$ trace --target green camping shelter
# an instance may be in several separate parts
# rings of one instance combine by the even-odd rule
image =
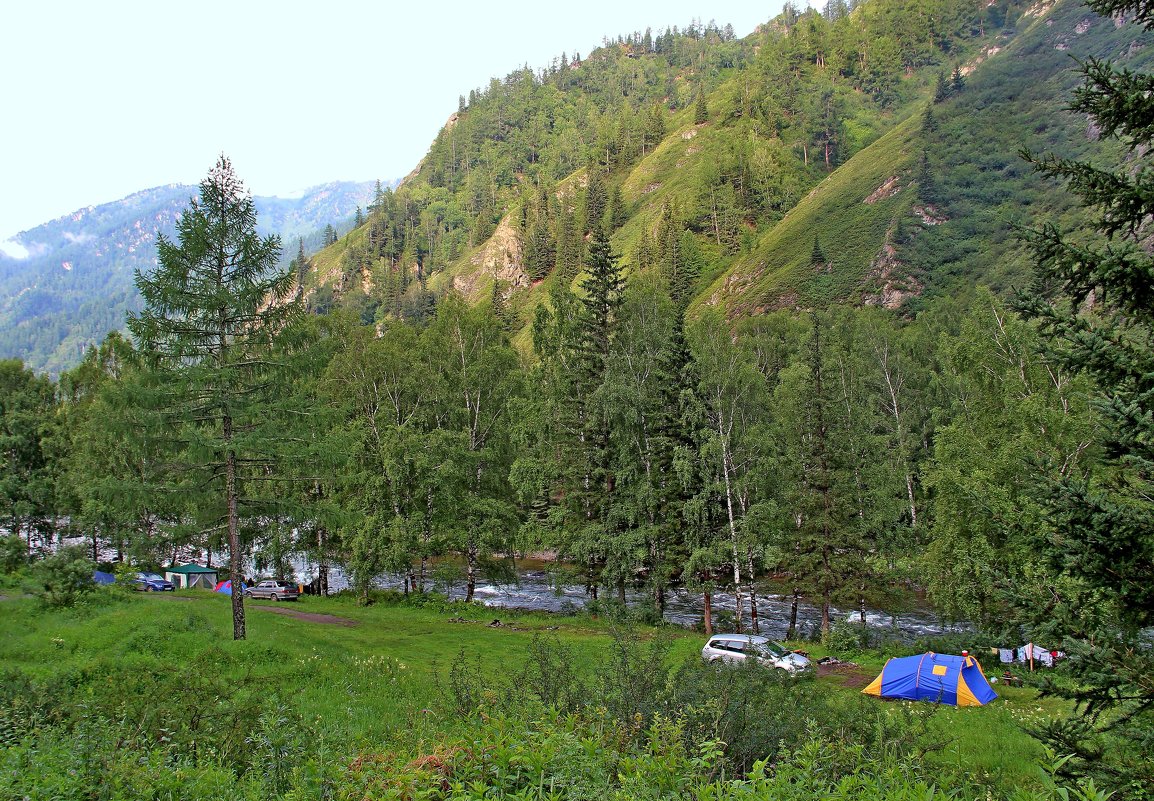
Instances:
[[[217,581],[217,569],[209,567],[205,567],[191,563],[167,569],[165,573],[165,578],[178,588],[185,589],[196,587],[213,591]]]

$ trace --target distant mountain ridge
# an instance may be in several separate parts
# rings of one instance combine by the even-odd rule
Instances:
[[[822,12],[787,4],[784,12],[741,40],[714,23],[633,34],[535,72],[526,66],[464,96],[418,166],[398,187],[345,198],[339,185],[317,188],[298,200],[257,199],[263,227],[281,232],[290,258],[301,231],[318,232],[306,241],[308,298],[316,311],[345,305],[367,323],[393,318],[426,319],[443,293],[458,292],[474,303],[493,303],[521,348],[529,345],[532,321],[560,285],[579,290],[588,244],[596,227],[604,228],[626,274],[654,273],[691,316],[716,305],[730,318],[837,303],[879,305],[910,316],[935,298],[979,283],[1003,292],[1028,280],[1031,261],[1013,227],[1061,218],[1075,225],[1086,217],[1069,196],[1038,178],[1019,154],[1020,148],[1090,159],[1112,147],[1066,109],[1078,80],[1076,61],[1092,56],[1140,70],[1154,64],[1154,37],[1136,27],[1100,17],[1076,0],[1048,0],[1030,6],[1003,0],[832,0]],[[82,210],[19,237],[33,255],[22,261],[0,258],[0,356],[19,356],[36,369],[55,372],[76,362],[87,346],[118,326],[136,299],[131,272],[147,256],[156,230],[171,226],[193,188],[159,187],[112,204]],[[319,228],[349,217],[360,204],[364,223],[322,249]]]
[[[125,312],[139,308],[133,277],[136,270],[146,270],[154,264],[157,232],[172,236],[178,218],[198,189],[194,186],[174,184],[140,191],[114,202],[88,206],[19,234],[11,240],[28,251],[26,258],[15,258],[0,251],[0,358],[19,358],[35,370],[56,373],[77,363],[88,346],[98,342],[109,332],[123,327]],[[375,196],[376,182],[331,182],[308,189],[297,198],[255,197],[260,232],[281,235],[287,259],[295,256],[299,237],[310,251],[321,248],[321,230],[328,225],[347,230],[358,207],[365,208]]]

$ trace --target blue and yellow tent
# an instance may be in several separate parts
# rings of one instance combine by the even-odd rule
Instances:
[[[861,692],[884,698],[897,698],[911,700],[922,700],[958,706],[981,706],[998,697],[987,681],[976,659],[971,656],[957,656],[928,652],[921,655],[889,659],[876,679]]]

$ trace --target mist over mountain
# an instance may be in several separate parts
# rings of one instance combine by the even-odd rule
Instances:
[[[140,191],[118,201],[83,208],[14,236],[16,255],[0,250],[0,358],[19,358],[35,370],[56,373],[77,363],[87,347],[98,342],[110,331],[123,328],[125,312],[140,308],[133,277],[136,270],[147,270],[155,264],[155,243],[158,232],[172,237],[178,217],[198,190],[195,186],[174,184]],[[323,229],[327,224],[344,231],[351,227],[356,209],[365,207],[375,194],[375,182],[334,182],[310,188],[294,198],[255,197],[260,232],[280,235],[288,258],[296,255],[298,238],[309,253],[323,246]]]

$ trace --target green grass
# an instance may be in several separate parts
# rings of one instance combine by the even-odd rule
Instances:
[[[184,670],[229,682],[248,683],[288,707],[347,760],[363,754],[396,753],[411,758],[435,752],[445,741],[476,735],[477,720],[456,711],[449,689],[451,668],[463,655],[488,688],[510,681],[524,663],[534,635],[546,635],[568,648],[580,673],[588,673],[606,662],[612,624],[586,616],[559,616],[436,603],[423,607],[379,604],[363,608],[344,598],[305,598],[282,609],[326,614],[357,621],[355,627],[318,623],[264,611],[271,603],[250,603],[247,607],[248,641],[231,641],[229,599],[195,590],[159,595],[119,595],[105,589],[81,609],[43,612],[34,599],[10,596],[0,603],[0,670],[15,670],[43,681],[88,682],[96,693],[132,692],[136,676]],[[955,709],[883,702],[893,716],[914,713],[926,719],[925,744],[942,746],[928,753],[925,763],[944,777],[975,776],[979,784],[1004,788],[1040,786],[1040,747],[1019,728],[1061,711],[1055,702],[1040,703],[1032,689],[997,687],[1004,697],[982,709]],[[694,660],[703,640],[698,633],[665,627],[637,629],[629,636],[649,641],[668,637],[667,663],[670,669]],[[836,703],[859,703],[858,690],[832,675],[818,680],[816,690]],[[864,674],[875,675],[885,660],[880,654],[854,655]],[[814,659],[827,653],[819,646],[808,645]],[[498,618],[502,627],[487,625]]]
[[[941,771],[953,771],[964,765],[975,783],[990,786],[1021,786],[1036,783],[1041,777],[1041,763],[1046,759],[1041,745],[1024,734],[1021,728],[1060,714],[1065,707],[1054,699],[1039,700],[1034,689],[1007,687],[998,683],[995,688],[1001,698],[982,708],[942,708],[932,721],[929,732],[942,745],[941,749],[927,754],[926,763]]]
[[[910,168],[916,156],[916,119],[909,119],[843,164],[807,195],[745,255],[698,297],[697,304],[721,302],[731,314],[757,314],[776,307],[805,306],[847,298],[867,286],[867,273],[898,219],[908,214],[916,199],[916,189],[911,184]],[[829,263],[816,270],[810,263],[815,235]],[[891,193],[879,190],[895,177]]]

